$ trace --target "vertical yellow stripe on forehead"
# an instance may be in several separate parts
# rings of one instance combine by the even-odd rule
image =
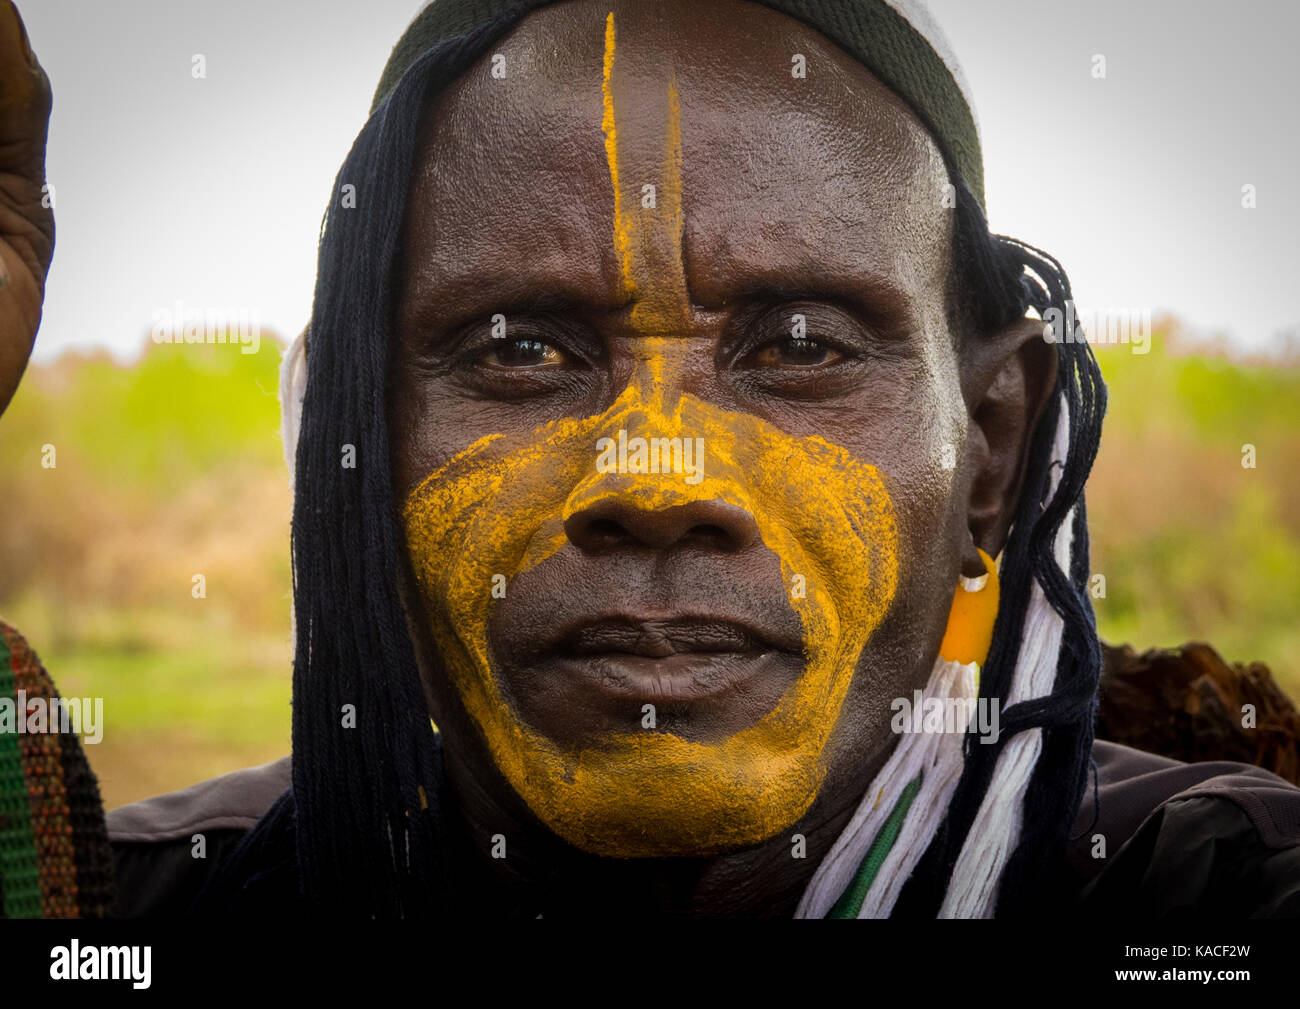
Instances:
[[[614,111],[612,79],[616,42],[615,14],[611,12],[607,16],[603,65],[603,109],[602,128],[605,138],[605,147],[614,196],[614,243],[620,266],[625,291],[630,295],[634,292],[629,248],[629,236],[619,175],[617,129]]]
[[[682,247],[683,228],[681,167],[682,157],[680,97],[671,69],[666,82],[662,140],[656,165],[648,173],[629,152],[647,138],[622,136],[615,93],[629,94],[629,88],[619,88],[615,77],[617,44],[614,12],[609,12],[606,22],[602,88],[603,98],[602,128],[614,197],[613,242],[624,292],[633,302],[631,317],[633,327],[647,334],[674,335],[682,333],[689,321],[689,298],[686,286]],[[653,205],[646,205],[650,198],[646,185],[653,186]]]

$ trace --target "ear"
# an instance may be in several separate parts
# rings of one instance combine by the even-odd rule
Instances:
[[[970,480],[967,513],[969,536],[963,540],[962,573],[969,578],[985,573],[976,546],[995,558],[1005,543],[1023,485],[1033,433],[1055,390],[1058,362],[1056,348],[1044,339],[1044,322],[1026,316],[996,334],[968,339],[962,355],[962,388],[970,414],[967,445]]]

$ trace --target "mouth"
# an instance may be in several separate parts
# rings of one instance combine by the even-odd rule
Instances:
[[[741,689],[751,680],[769,678],[795,658],[802,660],[801,642],[786,640],[742,621],[714,615],[620,615],[579,622],[563,629],[544,653],[556,671],[613,700],[626,702],[677,703],[707,700]]]
[[[647,565],[640,551],[613,552],[595,559],[562,550],[547,562],[518,576],[492,614],[488,637],[492,672],[504,698],[523,723],[558,746],[576,749],[601,745],[603,740],[648,731],[673,735],[691,742],[717,742],[752,727],[773,711],[807,672],[804,623],[785,595],[784,581],[776,555],[757,552],[745,562],[687,550],[674,565]]]

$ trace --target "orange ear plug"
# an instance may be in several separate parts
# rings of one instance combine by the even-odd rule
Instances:
[[[992,639],[999,603],[999,585],[996,563],[982,549],[978,551],[988,573],[983,588],[972,591],[966,588],[967,579],[961,579],[955,592],[947,626],[940,648],[940,656],[945,660],[966,664],[974,662],[981,666],[985,663]]]

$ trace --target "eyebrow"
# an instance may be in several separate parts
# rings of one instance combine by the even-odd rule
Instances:
[[[548,316],[605,314],[616,312],[631,303],[628,298],[594,297],[590,286],[557,277],[532,276],[525,279],[513,274],[508,278],[495,271],[489,275],[467,274],[450,283],[440,284],[430,297],[421,297],[410,313],[409,322],[425,324],[447,334],[498,313],[509,319],[513,316]]]
[[[777,258],[728,241],[724,235],[693,243],[688,235],[685,245],[688,298],[692,308],[713,311],[741,303],[812,301],[833,304],[884,334],[911,319],[925,287],[913,291],[906,277],[868,250],[797,248]],[[520,263],[499,264],[498,254],[454,258],[432,273],[420,271],[407,289],[407,323],[446,334],[498,313],[507,316],[612,316],[633,306],[635,296],[623,290],[615,264],[584,245],[583,250],[550,249]]]
[[[772,305],[785,303],[818,302],[832,305],[857,318],[875,330],[885,333],[896,327],[910,315],[911,302],[906,291],[886,277],[874,274],[847,275],[826,270],[811,280],[776,278],[765,270],[759,274],[739,277],[718,286],[722,294],[717,303],[729,306],[738,303],[768,303]]]

